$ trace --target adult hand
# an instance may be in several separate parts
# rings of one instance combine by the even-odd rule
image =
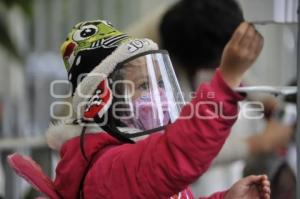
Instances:
[[[267,121],[267,125],[263,132],[259,134],[249,137],[248,140],[249,145],[251,154],[259,154],[264,153],[275,152],[288,146],[289,143],[293,133],[293,127],[271,119],[271,120]]]

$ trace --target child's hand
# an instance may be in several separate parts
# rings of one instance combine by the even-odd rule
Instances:
[[[238,87],[240,85],[242,78],[244,74],[247,70],[254,62],[260,53],[262,49],[263,45],[263,37],[258,33],[253,25],[246,22],[243,22],[236,30],[233,35],[231,39],[227,44],[224,49],[223,53],[220,67],[220,71],[226,83],[232,88]]]
[[[255,176],[257,175],[251,175],[240,180],[233,185],[228,191],[225,196],[225,199],[270,199],[271,190],[270,189],[270,183],[266,175],[261,175]]]

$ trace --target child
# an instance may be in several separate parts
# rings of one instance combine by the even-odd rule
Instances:
[[[73,105],[77,119],[72,122],[50,127],[47,133],[48,144],[51,148],[60,151],[61,159],[56,169],[56,176],[53,187],[58,198],[194,198],[187,187],[191,183],[206,171],[214,158],[218,153],[229,133],[231,127],[235,121],[237,113],[237,103],[244,98],[231,89],[239,86],[243,75],[259,55],[263,43],[262,38],[255,30],[253,26],[247,23],[242,23],[236,31],[224,51],[221,65],[210,83],[201,86],[192,102],[184,106],[179,114],[183,100],[167,52],[158,50],[157,45],[149,39],[134,39],[120,32],[104,21],[97,20],[79,23],[75,26],[62,46],[62,52],[69,79],[73,86]],[[269,182],[265,175],[248,177],[239,181],[227,191],[217,193],[210,197],[231,199],[240,198],[269,198],[270,194]],[[226,117],[219,116],[220,111]]]

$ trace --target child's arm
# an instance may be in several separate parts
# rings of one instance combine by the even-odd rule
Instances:
[[[245,22],[243,22],[234,33],[231,39],[227,44],[223,52],[221,63],[220,70],[225,81],[232,88],[238,87],[240,84],[245,72],[246,72],[255,61],[259,55],[262,49],[263,45],[263,37],[256,30],[253,25]]]
[[[191,103],[183,108],[180,118],[174,123],[167,127],[164,134],[156,134],[134,145],[126,144],[108,151],[96,162],[94,175],[100,180],[97,184],[98,188],[104,195],[108,194],[116,198],[122,193],[123,198],[166,198],[182,190],[204,173],[220,150],[230,131],[231,127],[234,123],[238,112],[237,107],[238,100],[243,98],[232,90],[232,88],[240,84],[241,77],[255,59],[259,53],[258,47],[262,44],[255,45],[244,42],[244,38],[254,43],[261,43],[257,34],[249,24],[243,23],[237,30],[233,37],[225,49],[221,67],[217,71],[210,84],[202,85]],[[252,62],[249,57],[239,55],[246,52],[243,48],[249,48],[248,52],[252,57]],[[231,68],[227,64],[232,64],[232,73],[229,72]],[[251,33],[254,40],[249,40]],[[254,49],[258,53],[254,57]],[[241,48],[238,50],[234,48]]]
[[[181,113],[181,117],[174,123],[167,126],[164,134],[157,133],[133,145],[129,144],[122,145],[109,150],[96,162],[97,172],[89,175],[96,175],[99,180],[99,190],[105,190],[110,192],[103,195],[121,193],[128,196],[135,194],[144,198],[157,198],[158,195],[164,199],[181,191],[198,178],[201,174],[205,172],[214,158],[218,153],[227,137],[236,117],[232,117],[227,119],[221,117],[215,118],[214,113],[222,111],[225,116],[237,116],[237,101],[243,98],[232,91],[225,83],[222,78],[219,69],[210,84],[202,85],[198,91],[196,96],[190,104],[184,107]],[[198,109],[195,114],[191,113],[193,109]],[[189,119],[181,118],[191,116]],[[214,94],[214,98],[209,97]],[[218,106],[217,110],[213,109]],[[197,117],[203,117],[202,119]]]

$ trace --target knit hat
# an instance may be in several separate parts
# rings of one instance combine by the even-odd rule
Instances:
[[[68,35],[66,40],[61,47],[61,51],[68,74],[68,78],[72,85],[73,93],[73,107],[78,119],[82,119],[85,121],[92,121],[97,115],[100,119],[111,105],[113,94],[109,85],[107,77],[113,72],[118,63],[120,63],[135,55],[149,51],[158,49],[157,44],[148,39],[138,39],[132,38],[114,28],[108,21],[99,20],[87,21],[76,24]]]

